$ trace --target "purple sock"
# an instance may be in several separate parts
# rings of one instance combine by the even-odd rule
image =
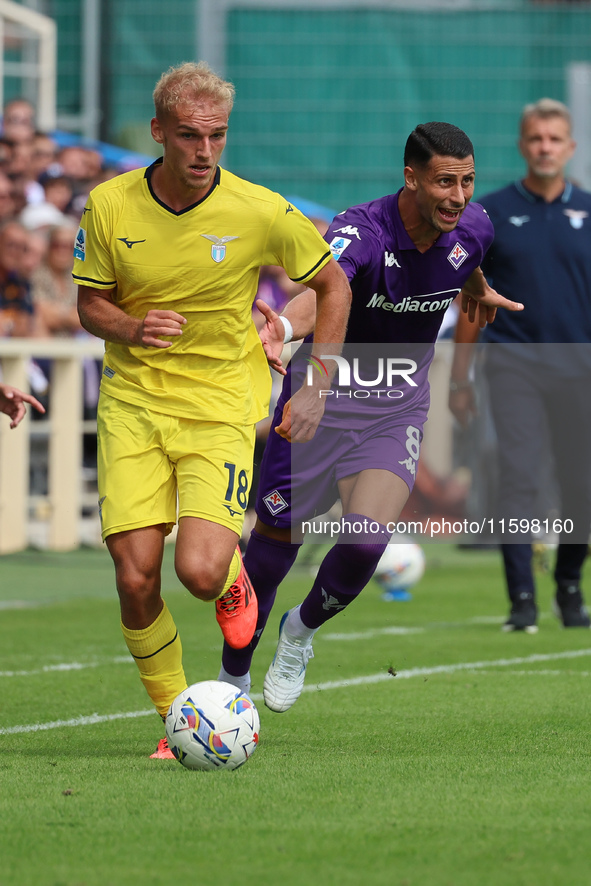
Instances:
[[[384,525],[358,514],[349,514],[342,518],[342,530],[337,543],[328,553],[322,562],[311,591],[300,606],[300,617],[305,626],[315,630],[351,603],[360,593],[371,578],[390,539],[391,534]],[[358,532],[353,530],[359,526]]]
[[[288,573],[296,558],[300,545],[288,543],[268,538],[252,530],[244,557],[244,564],[255,591],[258,603],[258,618],[255,633],[249,645],[240,650],[234,649],[224,642],[222,656],[222,663],[229,675],[242,676],[248,673],[254,653],[272,609],[278,586]]]

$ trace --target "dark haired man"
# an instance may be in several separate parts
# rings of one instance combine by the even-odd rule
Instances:
[[[377,391],[334,387],[327,391],[325,416],[311,444],[290,447],[289,383],[301,370],[300,350],[290,364],[263,459],[257,502],[257,522],[244,556],[258,598],[259,614],[254,639],[243,651],[224,646],[220,677],[247,690],[250,684],[249,668],[252,655],[268,618],[278,586],[293,564],[301,541],[301,521],[327,511],[340,495],[344,513],[338,542],[326,555],[308,597],[282,619],[278,649],[264,681],[265,704],[277,712],[288,710],[301,694],[313,634],[323,623],[350,604],[369,581],[391,535],[386,526],[396,521],[413,487],[423,426],[429,405],[428,371],[435,341],[445,310],[462,289],[465,307],[483,323],[494,318],[496,307],[521,308],[487,287],[479,266],[493,238],[492,224],[480,206],[468,204],[473,194],[475,169],[472,144],[463,131],[447,123],[430,123],[416,127],[406,143],[403,188],[397,193],[345,211],[334,219],[325,237],[350,282],[353,298],[343,357],[356,345],[361,363],[380,353],[381,342],[396,345],[398,352],[394,365],[413,366],[412,377],[376,398]],[[269,351],[280,346],[285,328],[296,339],[309,336],[314,324],[313,293],[306,291],[291,301],[280,318],[274,315],[261,333]]]

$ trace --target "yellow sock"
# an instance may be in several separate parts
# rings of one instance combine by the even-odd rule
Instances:
[[[142,681],[159,714],[164,718],[172,701],[187,685],[182,663],[182,646],[175,623],[165,603],[164,608],[155,621],[147,628],[140,630],[131,630],[121,624],[123,634],[128,648],[138,667]]]
[[[240,572],[242,565],[242,559],[238,547],[234,552],[230,565],[229,571],[222,591],[217,599],[220,599],[228,590],[236,580]]]

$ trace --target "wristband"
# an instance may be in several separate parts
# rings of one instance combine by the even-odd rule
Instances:
[[[449,387],[450,392],[456,392],[470,388],[472,384],[472,382],[468,380],[464,380],[458,381],[450,380]]]
[[[284,326],[284,344],[291,342],[293,338],[293,327],[291,323],[287,317],[280,315],[280,318]]]

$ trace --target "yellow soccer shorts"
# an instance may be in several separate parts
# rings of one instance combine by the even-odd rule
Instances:
[[[240,536],[251,484],[255,429],[253,425],[243,426],[174,417],[129,404],[101,393],[98,412],[98,492],[103,540],[114,533],[166,523],[166,535],[170,532],[178,517],[189,516],[198,517],[226,526]]]

